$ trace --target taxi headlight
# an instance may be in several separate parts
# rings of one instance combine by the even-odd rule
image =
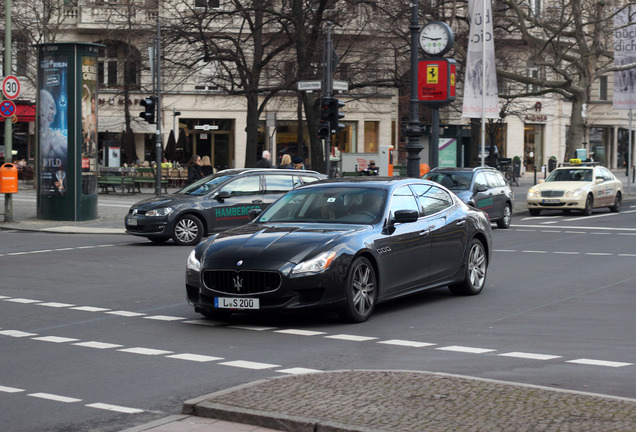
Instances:
[[[148,217],[153,217],[166,216],[170,214],[173,210],[174,209],[170,207],[167,207],[163,208],[155,209],[147,211],[145,215]]]
[[[200,272],[201,266],[201,262],[197,259],[196,254],[196,249],[193,249],[187,259],[187,263],[186,266],[188,270],[191,270],[195,271]]]
[[[540,197],[540,191],[531,188],[528,190],[527,197],[530,198],[536,198]]]
[[[293,269],[291,273],[294,274],[313,273],[317,273],[327,269],[333,261],[336,255],[336,251],[332,251],[323,253],[310,260],[302,262],[296,265]]]
[[[578,188],[573,191],[570,191],[566,192],[566,196],[569,197],[578,198],[583,194],[583,190],[579,188]]]

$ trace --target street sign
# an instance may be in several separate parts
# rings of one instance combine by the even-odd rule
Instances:
[[[7,118],[12,117],[16,112],[16,108],[15,104],[11,101],[10,100],[6,100],[1,102],[0,105],[0,115],[2,115],[2,117]]]
[[[4,78],[2,85],[2,89],[4,97],[11,100],[17,98],[20,92],[20,82],[16,76],[11,75]]]
[[[321,81],[300,81],[297,83],[297,87],[298,91],[308,91],[321,90],[322,86],[322,85]]]
[[[348,83],[349,82],[343,81],[333,80],[332,84],[333,90],[342,91],[347,91],[349,90]]]

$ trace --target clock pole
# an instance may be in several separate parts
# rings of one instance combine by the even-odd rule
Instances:
[[[420,178],[420,154],[422,147],[420,140],[423,135],[419,120],[419,106],[418,91],[417,87],[418,83],[418,43],[420,26],[419,23],[419,6],[418,1],[411,1],[411,21],[410,25],[411,35],[411,87],[409,107],[409,118],[408,127],[405,131],[408,138],[407,144],[405,148],[407,151],[407,177]]]

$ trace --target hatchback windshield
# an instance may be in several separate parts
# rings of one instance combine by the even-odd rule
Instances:
[[[220,175],[218,176],[206,177],[186,186],[175,193],[179,194],[195,196],[201,196],[205,195],[209,193],[228,180],[234,176]]]
[[[327,187],[295,190],[288,193],[262,213],[256,222],[267,222],[340,223],[358,223],[365,224],[378,222],[384,212],[385,190],[366,188]]]
[[[429,172],[424,177],[425,179],[433,181],[442,185],[451,190],[469,190],[473,173],[471,172]]]

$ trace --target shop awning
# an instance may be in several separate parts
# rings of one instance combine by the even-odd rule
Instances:
[[[35,121],[36,109],[35,104],[23,104],[19,103],[15,103],[16,107],[17,122],[30,122]],[[4,117],[0,117],[0,121],[4,122],[5,118]]]

